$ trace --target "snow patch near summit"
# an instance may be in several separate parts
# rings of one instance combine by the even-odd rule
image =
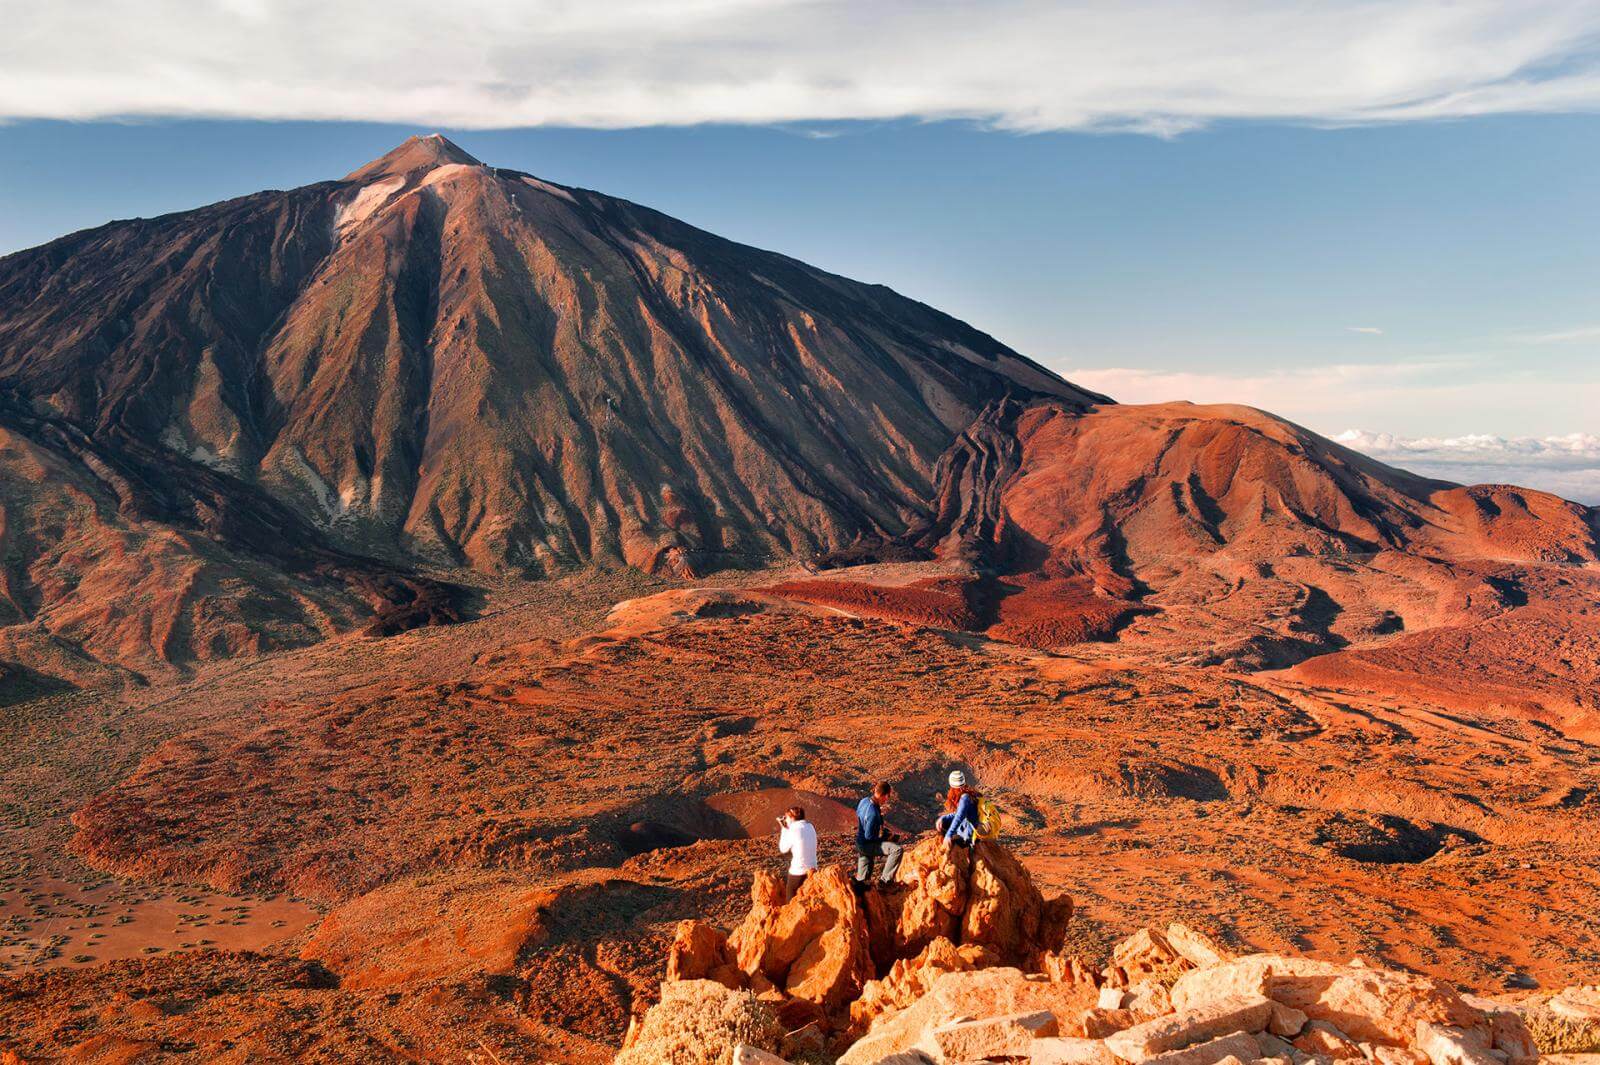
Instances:
[[[361,188],[351,200],[339,206],[334,221],[335,236],[341,238],[350,230],[368,218],[405,184],[404,177],[395,177],[372,183]]]

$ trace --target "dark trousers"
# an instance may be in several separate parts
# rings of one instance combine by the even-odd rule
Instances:
[[[788,873],[785,885],[785,901],[792,899],[801,886],[805,882],[810,873]]]
[[[899,866],[903,850],[902,844],[890,841],[857,841],[858,857],[855,878],[858,882],[865,882],[871,878],[873,858],[883,856],[884,864],[879,879],[883,884],[893,882]]]

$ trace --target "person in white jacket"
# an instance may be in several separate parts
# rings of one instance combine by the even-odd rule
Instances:
[[[778,820],[781,827],[779,842],[779,852],[791,855],[785,889],[785,900],[792,899],[809,874],[817,869],[817,838],[814,826],[806,820],[804,808],[792,805]]]

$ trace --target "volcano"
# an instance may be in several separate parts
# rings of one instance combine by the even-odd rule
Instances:
[[[964,323],[907,298],[717,237],[623,200],[484,165],[442,136],[415,137],[340,180],[250,196],[159,218],[116,222],[0,259],[0,423],[8,465],[6,602],[20,642],[54,642],[57,657],[181,661],[305,641],[420,598],[405,576],[419,564],[539,577],[589,566],[623,565],[681,576],[833,551],[865,539],[898,536],[929,517],[936,462],[989,402],[1048,399],[1075,411],[1101,401]],[[405,584],[399,604],[369,590]],[[71,569],[115,578],[79,583]],[[369,593],[351,597],[351,569]],[[119,597],[133,583],[150,594]]]
[[[1067,996],[1066,1035],[1169,1024],[1180,946],[1301,954],[1347,987],[1417,989],[1394,965],[1485,995],[1520,989],[1501,1015],[1587,999],[1600,929],[1600,511],[1512,485],[1455,486],[1383,465],[1278,417],[1249,407],[1117,404],[1071,385],[981,332],[908,298],[707,234],[638,205],[489,166],[439,136],[415,138],[342,179],[94,229],[0,260],[0,747],[0,1060],[414,1060],[568,1062],[657,1059],[678,976],[711,975],[770,1003],[808,1062],[911,1031],[920,981],[945,975]],[[894,784],[893,827],[930,833],[953,767],[998,804],[1004,848],[968,863],[932,837],[909,848],[900,891],[853,893],[853,808],[873,780]],[[802,800],[819,830],[823,869],[788,905],[777,894],[774,815]],[[1306,1054],[1409,1062],[1400,1046],[1338,1042],[1319,1028]],[[1340,1008],[1339,1025],[1386,1012]]]

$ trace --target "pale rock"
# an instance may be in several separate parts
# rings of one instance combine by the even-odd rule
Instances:
[[[1529,1065],[1538,1058],[1539,1052],[1528,1027],[1525,1006],[1470,996],[1462,996],[1471,1006],[1482,1011],[1488,1017],[1491,1049],[1505,1053],[1508,1060],[1516,1065]]]
[[[1293,1046],[1305,1053],[1323,1055],[1334,1060],[1365,1060],[1367,1056],[1359,1044],[1336,1026],[1326,1021],[1315,1020],[1307,1022],[1303,1031],[1293,1040]]]
[[[988,1017],[1049,1010],[1061,1025],[1069,1025],[1081,1013],[1094,989],[1086,985],[1057,983],[1037,975],[1029,976],[1014,968],[999,967],[973,971],[943,973],[929,991],[907,1008],[878,1017],[867,1033],[850,1046],[839,1058],[839,1065],[869,1065],[890,1054],[916,1048],[932,1030],[964,1017]]]
[[[1230,995],[1261,994],[1306,1013],[1311,1020],[1324,1020],[1339,1027],[1352,1040],[1393,1045],[1410,1045],[1419,1022],[1468,1028],[1487,1024],[1484,1013],[1466,1003],[1457,991],[1436,979],[1403,972],[1341,965],[1312,959],[1272,955],[1251,955],[1217,966],[1185,973],[1172,987],[1173,1004],[1180,1010],[1193,1004]]]
[[[1031,1012],[953,1022],[934,1029],[931,1034],[932,1041],[944,1061],[973,1061],[994,1057],[1020,1056],[1028,1053],[1030,1045],[1036,1038],[1055,1036],[1058,1032],[1057,1018],[1048,1011]]]
[[[1433,1065],[1502,1065],[1502,1061],[1493,1054],[1488,1033],[1484,1030],[1436,1024],[1420,1020],[1416,1026],[1415,1045]]]
[[[1371,1059],[1376,1065],[1428,1065],[1428,1058],[1419,1051],[1409,1047],[1401,1048],[1369,1044]]]
[[[975,945],[956,946],[942,936],[930,941],[915,958],[896,960],[882,979],[868,981],[859,996],[850,1006],[851,1030],[858,1035],[866,1030],[877,1017],[909,1006],[926,993],[940,976],[948,972],[964,971],[992,967],[998,960],[983,947]]]
[[[730,1065],[791,1065],[787,1060],[769,1052],[747,1044],[740,1044],[734,1048]]]
[[[1255,1034],[1264,1056],[1293,1058],[1295,1049],[1292,1044],[1278,1035],[1271,1032],[1269,1027],[1268,1031]]]
[[[1119,1057],[1129,1061],[1138,1061],[1227,1033],[1252,1032],[1264,1029],[1272,1012],[1272,1002],[1258,995],[1220,999],[1141,1023],[1106,1038],[1107,1046]]]
[[[1179,923],[1170,923],[1165,934],[1168,944],[1182,957],[1197,967],[1203,968],[1234,960],[1235,955],[1224,948],[1212,937]]]
[[[1600,1020],[1600,985],[1568,987],[1551,998],[1548,1003],[1549,1010],[1561,1016],[1577,1019]]]
[[[1123,989],[1107,986],[1101,988],[1099,994],[1096,1008],[1108,1010],[1116,1010],[1122,1008],[1124,993]]]
[[[1085,1036],[1097,1039],[1101,1039],[1129,1028],[1146,1019],[1129,1010],[1117,1009],[1091,1008],[1083,1012],[1079,1022]]]
[[[1130,1011],[1142,1018],[1153,1018],[1172,1012],[1170,993],[1165,985],[1151,981],[1140,981],[1129,986],[1124,992],[1121,1007]]]
[[[1110,964],[1105,974],[1106,982],[1116,986],[1126,986],[1155,975],[1167,975],[1174,971],[1194,967],[1173,946],[1162,932],[1146,927],[1125,939],[1114,948]]]
[[[1117,1065],[1117,1059],[1101,1039],[1081,1038],[1057,1036],[1037,1039],[1028,1048],[1031,1065]]]
[[[1286,1039],[1291,1039],[1299,1034],[1308,1022],[1308,1016],[1302,1011],[1275,1001],[1268,1023],[1267,1031],[1276,1036]]]
[[[1155,1056],[1135,1060],[1142,1065],[1217,1065],[1231,1057],[1244,1062],[1253,1062],[1261,1056],[1259,1046],[1251,1033],[1235,1032],[1203,1043],[1169,1051]]]

